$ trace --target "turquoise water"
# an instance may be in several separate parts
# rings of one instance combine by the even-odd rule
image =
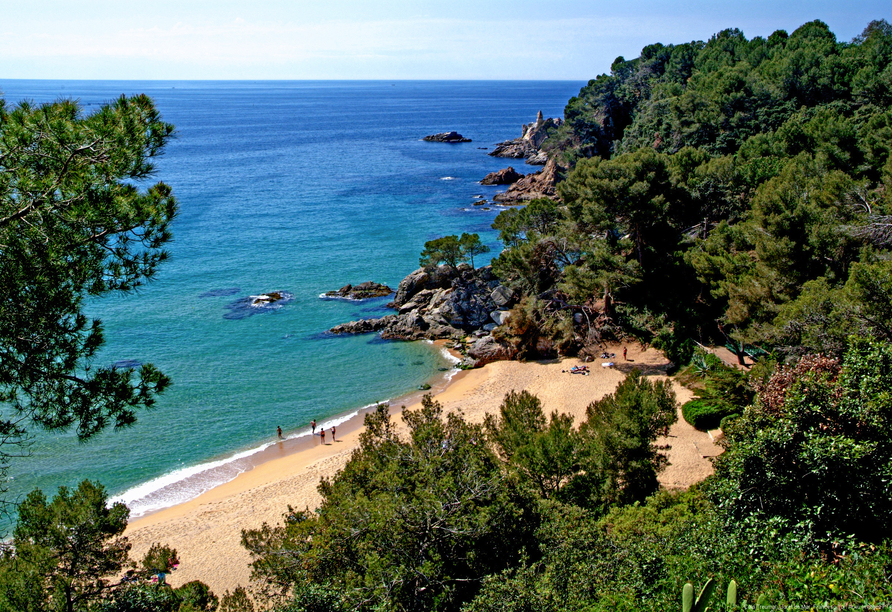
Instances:
[[[333,423],[369,404],[406,394],[450,362],[429,344],[384,342],[374,336],[328,337],[322,332],[343,321],[386,314],[386,298],[362,302],[319,299],[324,291],[369,280],[395,285],[416,267],[424,241],[450,233],[475,232],[498,253],[497,235],[489,227],[498,210],[472,206],[476,194],[489,198],[500,189],[477,184],[485,174],[512,164],[520,172],[536,171],[519,160],[491,159],[482,148],[520,135],[521,124],[533,121],[539,109],[547,116],[562,116],[564,104],[584,83],[574,82],[153,82],[0,81],[0,89],[9,104],[24,99],[41,102],[67,97],[79,99],[86,109],[123,94],[145,93],[153,97],[165,120],[176,124],[177,135],[157,164],[157,178],[171,185],[181,205],[168,260],[152,283],[132,295],[108,297],[91,304],[89,313],[105,322],[107,343],[97,361],[105,365],[127,360],[153,363],[173,379],[173,385],[130,430],[103,433],[84,445],[69,435],[38,436],[31,457],[12,464],[10,486],[13,496],[40,487],[48,493],[86,478],[99,480],[137,514],[190,498],[242,470],[236,459],[271,442],[279,425],[291,437],[306,435],[310,419]],[[278,308],[249,315],[246,309],[229,308],[236,300],[278,289],[295,296]],[[455,145],[422,142],[423,135],[456,129],[474,142]],[[216,464],[213,479],[183,479]]]

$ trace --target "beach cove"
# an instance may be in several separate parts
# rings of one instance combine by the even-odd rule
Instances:
[[[274,445],[264,459],[229,482],[214,488],[193,500],[132,520],[126,533],[133,545],[132,556],[137,559],[156,541],[177,549],[181,563],[180,568],[167,578],[174,587],[199,578],[218,594],[250,583],[250,555],[240,544],[241,530],[258,528],[264,523],[279,524],[289,505],[296,509],[317,508],[322,499],[316,488],[320,479],[333,477],[347,461],[358,442],[361,425],[358,417],[337,427],[337,442],[322,444],[319,436],[313,436],[313,444],[285,449],[285,443]],[[663,379],[669,363],[659,351],[629,344],[628,361],[616,360],[612,368],[590,363],[591,375],[571,375],[567,370],[583,362],[574,358],[539,362],[500,361],[478,369],[459,373],[446,384],[432,389],[433,397],[448,411],[461,411],[468,421],[478,423],[488,414],[498,414],[499,405],[507,392],[525,390],[539,397],[547,414],[554,410],[572,415],[577,426],[585,417],[585,409],[589,403],[612,392],[630,370],[637,368],[649,377]],[[722,451],[707,433],[696,431],[682,419],[679,408],[679,420],[672,428],[668,437],[658,443],[672,445],[668,453],[670,465],[660,476],[661,485],[668,489],[683,489],[701,480],[712,471],[711,459]],[[673,384],[679,406],[692,397],[691,392],[677,384]],[[418,394],[406,398],[408,410],[421,405]],[[608,352],[621,353],[622,345],[609,345]],[[402,403],[393,402],[391,413],[397,413]],[[395,414],[394,421],[405,431],[401,419]]]

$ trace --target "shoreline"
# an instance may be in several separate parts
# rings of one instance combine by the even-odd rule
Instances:
[[[260,441],[247,448],[166,473],[129,488],[110,498],[111,503],[121,501],[131,507],[132,522],[189,502],[229,482],[267,462],[292,455],[309,451],[318,445],[318,435],[313,435],[308,424],[287,434],[283,438]],[[438,393],[446,388],[455,377],[460,377],[464,372],[453,367],[445,371],[438,371],[424,382],[430,386],[429,390],[414,389],[396,397],[346,410],[319,420],[316,430],[323,428],[330,429],[333,424],[341,436],[345,436],[363,427],[365,415],[381,403],[391,406],[413,405],[420,402],[424,393]],[[462,356],[449,347],[446,340],[428,341],[435,351],[454,363],[458,363]]]
[[[331,478],[347,463],[363,429],[358,413],[350,426],[338,425],[338,441],[322,444],[319,435],[311,436],[312,444],[297,450],[286,450],[283,443],[272,444],[263,460],[229,481],[206,491],[192,500],[132,519],[125,533],[133,545],[131,557],[138,560],[155,541],[178,549],[181,567],[167,579],[175,587],[191,580],[201,580],[219,595],[250,583],[250,555],[240,544],[241,530],[279,524],[289,505],[300,510],[317,508],[322,499],[316,488],[321,478]],[[423,393],[431,393],[447,412],[460,411],[468,422],[482,422],[487,413],[497,413],[503,397],[509,390],[526,390],[538,396],[547,415],[554,410],[572,415],[577,426],[585,417],[585,408],[590,402],[613,392],[629,370],[637,368],[649,377],[665,378],[667,362],[658,351],[629,344],[629,362],[617,361],[613,367],[601,367],[599,362],[590,363],[591,376],[570,375],[567,370],[583,361],[576,358],[535,362],[499,361],[475,370],[461,371],[427,391],[410,394],[390,403],[392,415],[418,407]],[[722,452],[706,433],[698,432],[681,419],[679,407],[679,421],[661,443],[670,443],[670,467],[660,475],[660,483],[667,489],[684,489],[713,471],[709,458]],[[692,393],[675,384],[680,406]],[[401,419],[393,418],[399,432],[406,431]],[[622,345],[610,345],[608,352],[621,353]]]

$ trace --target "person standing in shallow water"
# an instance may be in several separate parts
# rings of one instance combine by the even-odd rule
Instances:
[[[311,421],[312,433],[315,434],[316,425],[316,421],[314,420]]]
[[[280,440],[282,437],[282,431],[280,426],[277,426],[277,435]]]

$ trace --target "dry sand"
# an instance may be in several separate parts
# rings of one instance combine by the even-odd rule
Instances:
[[[181,565],[167,580],[174,587],[192,580],[202,580],[218,595],[250,583],[250,556],[240,544],[241,530],[280,522],[289,505],[297,509],[316,508],[321,500],[316,488],[320,478],[333,476],[345,464],[358,441],[359,430],[354,430],[333,443],[322,444],[317,435],[314,448],[272,459],[256,466],[225,485],[214,488],[194,500],[132,521],[126,533],[133,544],[132,557],[139,559],[154,541],[177,548]],[[588,364],[592,372],[587,377],[564,372],[583,362],[576,359],[544,362],[497,362],[482,368],[457,375],[449,385],[434,396],[447,411],[461,409],[468,421],[481,422],[487,413],[496,413],[505,393],[526,390],[539,397],[547,414],[555,410],[573,415],[577,424],[584,419],[586,405],[612,392],[630,369],[637,368],[650,377],[663,378],[668,364],[660,352],[629,344],[628,361],[623,361],[621,345],[607,349],[618,354],[613,367],[603,368],[600,361]],[[708,434],[696,431],[682,419],[679,409],[679,420],[662,443],[672,445],[668,453],[670,465],[659,477],[663,486],[670,489],[686,488],[712,472],[711,458],[722,452]],[[691,392],[676,384],[675,389],[680,404],[691,398]]]

